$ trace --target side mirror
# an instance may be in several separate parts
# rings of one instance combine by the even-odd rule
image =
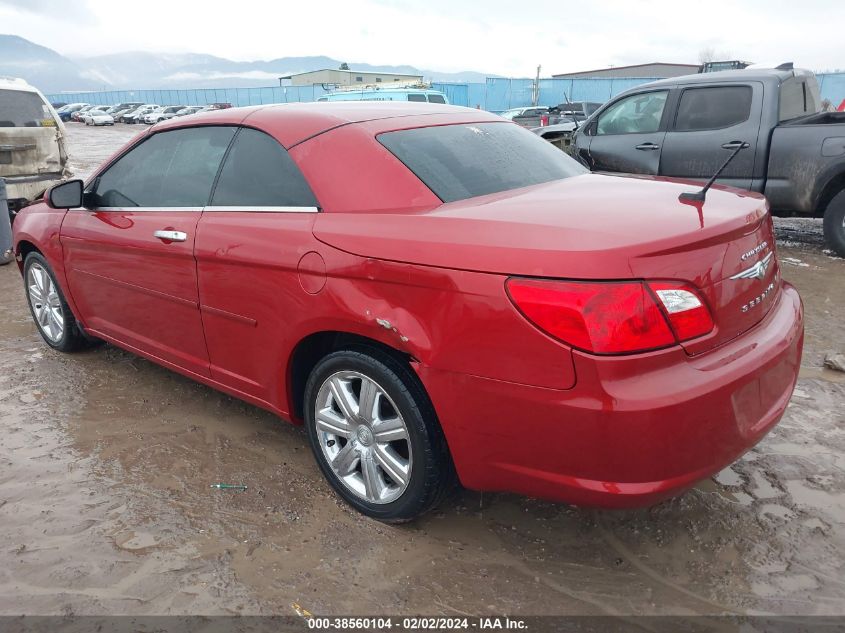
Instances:
[[[56,185],[47,190],[45,198],[49,207],[56,209],[67,209],[79,207],[83,206],[83,181],[79,179],[74,179]]]

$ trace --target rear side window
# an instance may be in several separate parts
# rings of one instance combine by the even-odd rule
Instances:
[[[240,207],[318,207],[316,199],[300,170],[284,148],[274,139],[265,133],[249,128],[243,128],[238,133],[226,158],[213,195],[211,206]]]
[[[426,95],[422,94],[408,94],[407,96],[407,100],[413,102],[426,102]]]
[[[428,94],[428,102],[433,103],[445,104],[446,102],[444,95],[434,94]]]
[[[52,114],[47,106],[36,93],[16,90],[0,90],[0,127],[31,127],[54,126],[55,122]]]
[[[96,180],[96,207],[202,207],[207,205],[213,183],[226,150],[235,132],[234,127],[197,127],[157,133],[124,155]]]
[[[696,88],[684,90],[680,99],[675,124],[675,131],[688,131],[711,130],[729,127],[747,121],[750,115],[752,99],[752,88],[748,86],[723,86],[719,87]]]
[[[779,121],[785,121],[821,111],[818,85],[815,80],[809,82],[803,77],[794,77],[783,82],[780,90]]]
[[[564,153],[536,135],[512,123],[502,122],[437,126],[391,132],[380,134],[377,140],[401,161],[445,203],[547,182],[585,173],[587,170]]]

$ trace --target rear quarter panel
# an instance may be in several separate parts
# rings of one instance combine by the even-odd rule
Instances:
[[[213,377],[242,392],[266,402],[274,409],[290,415],[292,409],[287,381],[292,356],[298,344],[310,335],[325,332],[343,332],[370,338],[405,353],[422,365],[503,380],[564,389],[574,385],[574,369],[570,350],[538,331],[516,312],[504,292],[504,277],[400,263],[353,255],[319,242],[311,232],[311,222],[333,214],[245,214],[204,213],[197,235],[196,254],[199,271],[200,296]]]

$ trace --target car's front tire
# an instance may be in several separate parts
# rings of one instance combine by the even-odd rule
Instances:
[[[47,261],[40,253],[32,252],[27,255],[24,264],[24,280],[29,308],[41,336],[50,347],[63,352],[71,352],[90,346],[91,342],[83,333],[67,303],[61,289],[57,283],[54,272]]]
[[[835,252],[841,257],[845,258],[845,190],[838,193],[830,202],[825,210],[824,219],[824,235],[825,239]]]
[[[384,522],[402,522],[412,520],[436,506],[453,485],[454,471],[444,437],[431,404],[421,385],[408,367],[376,349],[365,347],[334,352],[321,360],[311,373],[305,388],[305,421],[310,445],[321,470],[337,493],[348,503],[363,514]]]

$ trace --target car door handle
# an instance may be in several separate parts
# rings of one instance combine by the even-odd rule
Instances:
[[[164,241],[173,242],[183,242],[187,240],[187,235],[185,232],[173,230],[156,230],[154,233],[154,237]]]
[[[651,142],[648,142],[635,146],[635,149],[640,150],[656,150],[660,149],[660,145]]]
[[[747,143],[743,141],[731,141],[733,142],[728,142],[721,145],[722,148],[728,150],[734,150],[742,146],[747,146]]]

